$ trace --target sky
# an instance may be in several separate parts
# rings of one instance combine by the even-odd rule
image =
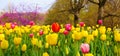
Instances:
[[[40,11],[43,12],[47,12],[47,11],[52,5],[55,1],[56,0],[0,0],[0,11],[4,11],[3,10],[7,11],[9,6],[14,5],[16,7],[20,6],[21,5],[30,6],[34,6],[33,9],[35,6],[36,4],[39,8],[40,6]]]

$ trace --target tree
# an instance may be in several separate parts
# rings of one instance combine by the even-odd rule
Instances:
[[[84,6],[87,2],[87,0],[57,0],[54,4],[49,11],[55,11],[54,12],[56,14],[61,14],[59,13],[65,14],[65,13],[74,15],[74,24],[75,26],[78,22],[78,18],[79,19],[78,15],[80,12],[80,11]],[[50,12],[49,13],[50,15]],[[61,15],[59,15],[59,16],[60,16]],[[54,17],[54,16],[53,15],[53,17]],[[49,18],[49,17],[48,16],[48,18]],[[68,19],[69,19],[69,18],[68,17]],[[53,13],[53,12],[52,12],[52,13]]]
[[[104,10],[103,7],[104,7],[106,2],[108,1],[106,0],[87,0],[90,2],[94,4],[98,5],[98,17],[97,21],[100,19],[102,19],[103,15],[104,12],[102,11]]]

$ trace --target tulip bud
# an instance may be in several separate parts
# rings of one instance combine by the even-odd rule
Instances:
[[[65,29],[63,33],[65,34],[63,35],[68,35],[70,33],[66,30]]]
[[[39,33],[39,35],[43,35],[43,30],[40,30]]]
[[[30,21],[29,24],[31,26],[35,25],[34,21]]]
[[[14,29],[15,28],[15,24],[11,24],[11,28]]]
[[[101,25],[102,25],[103,21],[102,20],[98,20],[98,24]]]
[[[31,37],[29,38],[33,38],[34,36],[34,34],[32,32],[29,36]]]
[[[80,26],[83,27],[84,26],[84,22],[80,22]]]
[[[84,44],[82,43],[80,47],[80,48],[83,54],[84,53],[85,54],[89,52],[90,49],[89,44],[85,43]]]
[[[27,45],[25,44],[23,44],[21,49],[23,52],[26,51],[27,47]]]

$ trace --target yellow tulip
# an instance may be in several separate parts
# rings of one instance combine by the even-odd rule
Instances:
[[[90,53],[86,53],[88,54],[85,54],[85,56],[94,56],[94,55]]]
[[[92,27],[87,27],[88,32],[91,28]]]
[[[45,45],[45,48],[48,48],[49,46],[49,44],[47,42]]]
[[[58,34],[56,33],[52,33],[54,34],[49,34],[46,36],[46,40],[48,44],[52,45],[56,45],[57,43],[58,38]]]
[[[105,26],[102,26],[99,28],[100,34],[105,34],[106,33],[106,29]]]
[[[31,43],[32,41],[33,46],[34,45],[38,44],[38,39],[36,38],[32,38]]]
[[[40,39],[38,42],[38,47],[41,48],[42,48],[42,41]]]
[[[0,34],[0,41],[4,40],[5,39],[5,35],[4,34]]]
[[[107,28],[107,31],[110,32],[111,30],[111,28]]]
[[[115,33],[114,36],[114,40],[116,41],[120,41],[120,33]]]
[[[0,47],[1,45],[1,49],[7,49],[9,45],[8,41],[6,40],[4,40],[2,41]]]
[[[80,32],[74,31],[72,35],[72,38],[76,40],[78,40],[82,39],[82,33]]]
[[[88,35],[86,39],[86,42],[89,43],[90,43],[91,40],[95,40],[94,39],[93,35]]]
[[[102,34],[100,38],[103,42],[104,41],[106,40],[106,34]]]
[[[88,35],[88,31],[82,30],[82,33],[83,37],[87,37]]]
[[[14,39],[14,43],[15,45],[19,45],[21,42],[22,38],[19,37],[15,37]]]
[[[76,55],[76,56],[80,56],[79,50]]]
[[[80,31],[80,28],[75,28],[76,31]]]
[[[93,37],[94,36],[98,36],[98,30],[96,28],[96,30],[92,32]]]
[[[99,25],[96,25],[96,27],[99,27]]]
[[[25,44],[23,44],[21,49],[23,52],[26,51],[27,47],[27,45]]]
[[[69,52],[69,51],[67,47],[66,48],[66,53],[68,56]]]
[[[1,29],[0,28],[0,33],[1,33],[5,32]]]
[[[65,29],[64,28],[60,29],[59,33],[60,32],[61,33],[63,33]]]
[[[44,52],[42,56],[48,56],[50,55],[46,52]]]
[[[11,23],[7,23],[5,24],[6,28],[11,28]]]

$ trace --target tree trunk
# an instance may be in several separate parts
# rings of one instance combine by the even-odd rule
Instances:
[[[78,14],[74,14],[74,24],[75,28],[77,23],[78,25],[78,19],[79,19],[77,15]]]
[[[98,17],[97,22],[98,24],[98,20],[102,19],[103,15],[103,6],[99,6],[98,11]]]

